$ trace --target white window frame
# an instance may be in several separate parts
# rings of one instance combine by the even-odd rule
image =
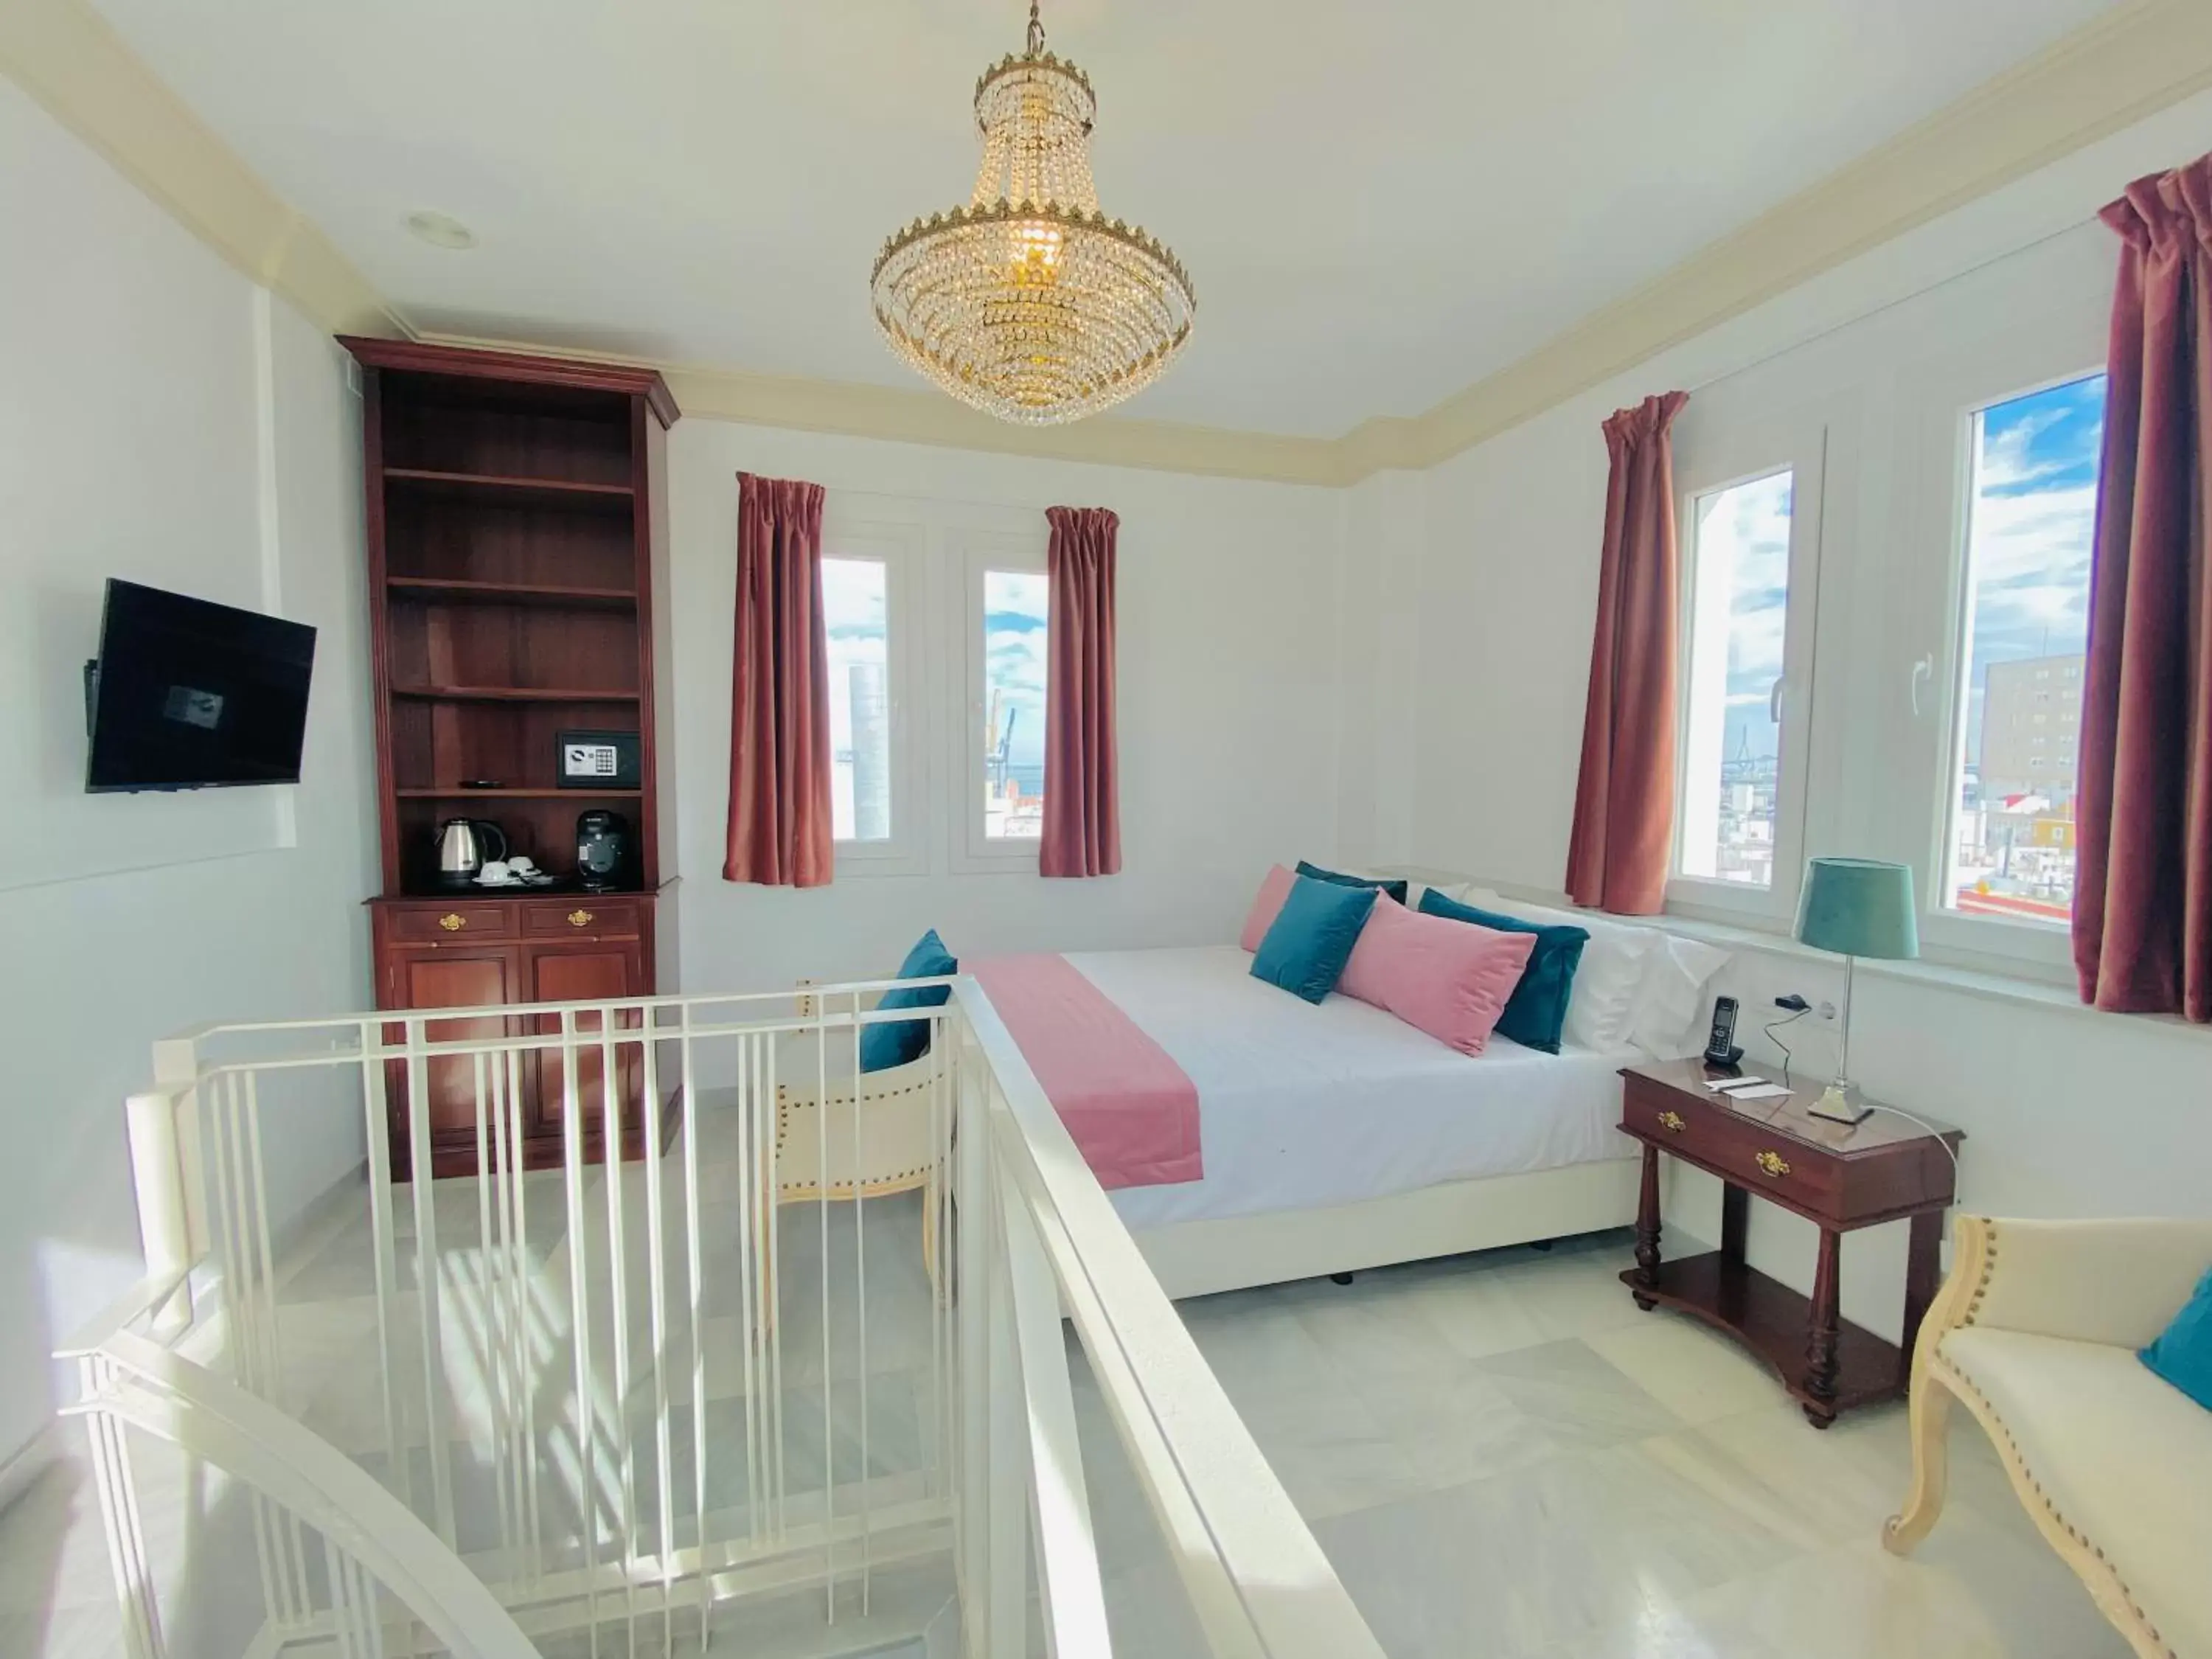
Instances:
[[[833,846],[836,878],[927,874],[931,843],[927,783],[927,743],[924,586],[926,539],[921,526],[840,514],[834,491],[825,509],[823,543],[823,558],[879,561],[885,568],[886,684],[890,730],[892,836],[883,841],[837,840]]]
[[[2030,965],[2045,977],[2063,978],[2071,972],[2071,930],[2065,924],[1960,912],[1946,905],[1957,789],[1962,763],[1971,651],[1970,538],[1974,478],[1973,422],[1979,412],[1995,404],[2105,373],[2101,340],[2090,331],[2034,328],[2007,331],[1945,364],[1923,382],[1929,404],[1922,428],[1934,481],[1920,507],[1921,521],[1932,532],[1940,524],[1948,556],[1941,564],[1945,586],[1940,605],[1931,606],[1942,629],[1936,649],[1915,660],[1915,686],[1935,694],[1921,701],[1915,713],[1932,724],[1936,768],[1933,788],[1919,788],[1919,852],[1916,860],[1923,943],[1967,965]]]
[[[1805,859],[1815,651],[1819,636],[1820,566],[1826,473],[1826,427],[1820,420],[1734,419],[1721,426],[1679,428],[1675,450],[1679,572],[1675,809],[1669,847],[1666,909],[1688,916],[1786,929],[1796,911]],[[1776,801],[1774,878],[1766,888],[1681,873],[1691,658],[1694,631],[1691,623],[1697,568],[1696,502],[1699,498],[1786,471],[1793,476],[1784,676],[1778,689],[1783,716]]]
[[[962,873],[1036,873],[1042,841],[988,836],[984,808],[985,762],[979,737],[986,708],[986,648],[983,603],[987,571],[1045,573],[1048,568],[1048,532],[1041,523],[1033,533],[970,529],[957,531],[953,540],[963,579],[957,585],[959,637],[963,642],[964,672],[959,715],[951,732],[949,774],[963,803],[954,814],[951,867]]]

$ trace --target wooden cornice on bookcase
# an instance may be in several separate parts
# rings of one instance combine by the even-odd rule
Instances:
[[[673,427],[682,414],[663,374],[651,368],[549,356],[514,350],[465,348],[423,342],[342,335],[338,340],[362,363],[385,369],[643,396],[664,427]]]

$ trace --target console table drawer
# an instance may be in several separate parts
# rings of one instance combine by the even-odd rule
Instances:
[[[1687,1162],[1768,1196],[1787,1206],[1826,1218],[1837,1215],[1839,1172],[1833,1158],[1759,1122],[1741,1119],[1717,1103],[1686,1100],[1679,1093],[1639,1088],[1632,1077],[1624,1096],[1624,1127]]]

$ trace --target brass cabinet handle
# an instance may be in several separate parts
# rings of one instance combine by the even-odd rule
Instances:
[[[1686,1126],[1684,1119],[1677,1113],[1672,1110],[1667,1110],[1659,1115],[1658,1122],[1668,1131],[1678,1133],[1683,1132]]]
[[[449,913],[439,918],[439,927],[449,933],[459,931],[466,926],[466,920],[461,914]]]
[[[1790,1172],[1791,1165],[1777,1153],[1770,1150],[1761,1150],[1755,1156],[1754,1161],[1765,1174],[1772,1177],[1784,1176]]]
[[[579,908],[568,915],[567,919],[571,925],[580,928],[588,926],[593,920],[593,914],[587,909]]]

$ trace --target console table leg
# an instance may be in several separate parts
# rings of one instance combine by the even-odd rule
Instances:
[[[1637,1284],[1647,1289],[1656,1285],[1660,1262],[1661,1219],[1657,1148],[1647,1143],[1642,1148],[1641,1182],[1636,1229],[1635,1260],[1637,1266]],[[1632,1290],[1637,1307],[1649,1312],[1656,1304],[1641,1290]]]
[[[1824,1228],[1821,1231],[1811,1306],[1805,1388],[1811,1398],[1804,1406],[1805,1415],[1816,1427],[1826,1428],[1833,1422],[1838,1367],[1840,1233]]]
[[[1749,1194],[1744,1188],[1727,1182],[1723,1186],[1721,1249],[1723,1258],[1733,1263],[1741,1264],[1746,1257]]]

